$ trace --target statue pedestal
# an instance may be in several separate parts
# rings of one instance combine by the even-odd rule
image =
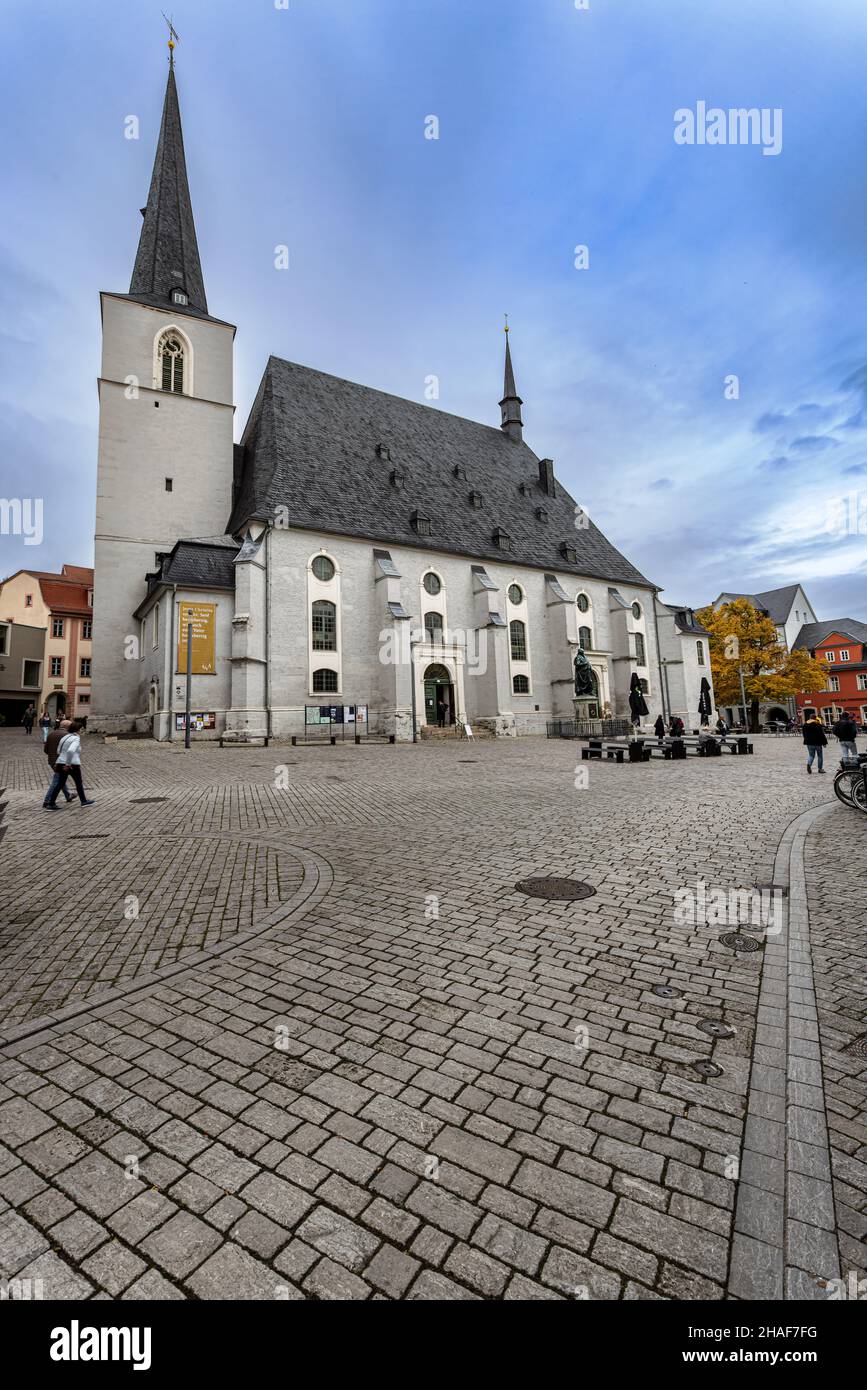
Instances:
[[[576,726],[576,732],[580,731],[585,734],[602,735],[601,709],[598,700],[583,696],[573,698],[574,717]]]

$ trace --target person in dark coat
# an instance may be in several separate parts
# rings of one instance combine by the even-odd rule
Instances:
[[[35,708],[32,703],[26,708],[22,719],[22,723],[26,734],[30,736],[35,721],[36,715]]]
[[[665,736],[665,723],[662,715],[660,714],[657,718],[654,725],[654,730],[656,735],[660,740]]]
[[[685,731],[685,727],[682,719],[677,716],[672,716],[669,727],[669,732],[672,737],[679,738],[683,736]]]
[[[832,727],[832,731],[838,740],[840,745],[841,758],[857,759],[857,727],[849,711],[844,711],[843,715]]]
[[[69,729],[71,721],[66,719],[61,721],[60,726],[49,733],[45,741],[44,748],[53,777],[49,788],[44,797],[43,806],[47,805],[52,797],[56,797],[58,791],[62,789],[66,802],[75,800],[68,787],[66,778],[61,776],[56,767],[56,761],[59,744]]]
[[[807,772],[812,774],[812,766],[814,759],[818,754],[818,774],[824,774],[823,761],[823,750],[827,745],[827,740],[822,722],[814,715],[805,722],[803,732],[803,741],[808,750],[807,761]]]
[[[725,737],[728,732],[728,725],[721,714],[717,719],[715,727],[717,732],[721,737]]]

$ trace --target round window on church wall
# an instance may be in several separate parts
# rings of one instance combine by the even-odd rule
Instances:
[[[632,614],[635,619],[640,619],[642,615],[642,610],[640,605],[637,601],[632,604]]]
[[[427,573],[424,577],[423,583],[426,591],[429,595],[438,595],[441,589],[441,582],[437,575],[433,573]]]
[[[523,594],[520,586],[516,584],[511,584],[508,590],[508,595],[510,602],[514,605],[519,605],[523,599]]]
[[[578,595],[576,600],[578,609],[583,613],[588,611],[589,607],[589,600],[586,594],[582,593]]]
[[[317,579],[327,582],[332,579],[335,573],[335,567],[333,563],[327,556],[320,555],[315,557],[312,563],[312,567],[313,573]]]

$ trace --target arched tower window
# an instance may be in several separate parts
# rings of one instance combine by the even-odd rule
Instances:
[[[512,661],[527,661],[526,629],[525,625],[521,620],[513,620],[510,624],[510,640]]]
[[[312,605],[312,632],[313,636],[312,645],[314,650],[336,650],[336,608],[334,603],[326,600],[315,600]]]
[[[159,360],[159,383],[162,390],[177,393],[183,393],[184,387],[185,347],[181,337],[173,331],[168,331],[160,341],[158,354]]]

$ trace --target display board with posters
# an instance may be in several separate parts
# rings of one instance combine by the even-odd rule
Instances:
[[[178,631],[177,674],[186,675],[188,623],[192,619],[192,656],[191,669],[193,675],[215,674],[215,648],[216,604],[179,601],[178,606]]]
[[[215,712],[197,712],[191,711],[190,718],[191,731],[216,730],[216,717]],[[177,731],[185,731],[186,714],[175,714],[175,727]]]
[[[321,728],[323,733],[333,730],[337,734],[336,726],[340,726],[338,737],[344,738],[358,734],[367,733],[368,721],[368,707],[364,705],[318,706],[307,705],[305,709],[305,726]]]

